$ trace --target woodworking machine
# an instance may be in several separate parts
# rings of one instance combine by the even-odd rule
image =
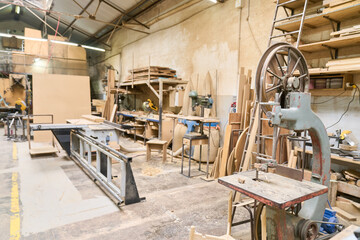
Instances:
[[[206,108],[211,109],[213,104],[213,100],[210,95],[203,96],[199,95],[198,94],[197,92],[193,90],[189,94],[190,99],[191,97],[192,103],[192,110],[195,111],[195,107],[200,106],[202,111],[202,115],[203,117],[203,112],[204,108]]]
[[[253,170],[240,172],[231,176],[220,178],[218,182],[224,185],[253,198],[257,201],[255,209],[254,233],[256,240],[262,237],[261,214],[266,205],[266,229],[267,239],[317,239],[327,203],[327,193],[330,177],[330,148],[328,136],[322,121],[311,109],[311,95],[307,92],[309,80],[309,75],[305,58],[298,49],[287,43],[276,43],[268,48],[258,64],[255,78],[257,101],[258,106],[263,110],[257,118],[261,127],[261,118],[264,112],[274,129],[272,154],[271,158],[257,157],[258,166],[262,166]],[[311,181],[298,181],[266,171],[271,168],[277,167],[276,154],[276,148],[278,141],[277,135],[281,127],[299,133],[307,131],[311,138],[313,148],[312,171]],[[301,170],[293,169],[287,169],[289,173],[297,171],[301,173]],[[258,140],[256,144],[262,144]]]

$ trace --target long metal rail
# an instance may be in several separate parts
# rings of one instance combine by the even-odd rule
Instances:
[[[79,163],[106,191],[108,193],[116,200],[117,206],[122,203],[129,204],[140,202],[141,200],[138,193],[136,184],[130,164],[133,158],[127,156],[84,134],[77,131],[71,131],[71,157]],[[120,170],[118,179],[119,181],[119,187],[114,183],[112,171],[112,160],[118,161],[120,164]],[[92,152],[96,152],[96,164],[92,166]]]

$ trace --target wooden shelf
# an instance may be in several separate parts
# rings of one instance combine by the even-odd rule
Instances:
[[[328,47],[335,48],[339,48],[353,45],[360,44],[360,34],[357,34],[345,37],[333,38],[329,40],[312,43],[301,45],[299,46],[299,50],[306,52],[313,52],[325,50],[328,50]]]
[[[170,80],[163,78],[158,78],[160,79],[156,79],[150,80],[150,84],[159,84],[160,81],[164,82],[163,83],[163,84],[174,85],[181,84],[185,84],[189,81],[183,80]],[[147,85],[148,81],[149,80],[137,80],[139,81],[130,82],[120,83],[119,87],[123,87],[135,85]]]
[[[309,70],[309,74],[311,75],[315,75],[332,74],[350,73],[360,73],[360,68],[357,66],[352,67],[354,68],[350,67],[345,68],[347,69],[339,70],[330,70],[327,68],[310,68]]]
[[[325,25],[329,24],[330,27],[330,22],[328,18],[332,19],[336,21],[339,21],[352,18],[353,17],[358,17],[360,13],[360,4],[357,4],[352,6],[336,10],[326,13],[316,14],[310,15],[305,17],[304,23],[304,27],[314,28]],[[275,28],[279,30],[285,31],[289,31],[287,32],[298,30],[300,25],[301,20],[299,17],[298,19],[290,20],[284,23],[276,25]]]
[[[288,8],[293,9],[299,8],[304,6],[305,0],[300,0],[287,4],[283,5],[283,6]],[[320,2],[323,0],[309,0],[309,3],[315,3]],[[283,3],[288,1],[290,0],[279,0],[279,3]]]

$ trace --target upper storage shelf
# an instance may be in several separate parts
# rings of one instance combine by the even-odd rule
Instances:
[[[299,50],[306,52],[314,52],[318,51],[327,50],[330,48],[339,48],[348,46],[352,46],[358,44],[360,44],[360,34],[354,34],[356,35],[352,35],[344,37],[333,38],[329,40],[305,44],[299,46]]]
[[[348,19],[355,17],[358,17],[360,14],[360,4],[357,4],[352,6],[340,9],[325,13],[317,14],[310,15],[305,17],[304,23],[304,27],[316,28],[317,27],[325,25],[330,23],[330,20],[340,21]],[[301,19],[293,19],[295,20],[290,20],[284,23],[276,25],[276,29],[289,32],[293,31],[298,30],[300,25]]]
[[[287,0],[279,0],[280,5],[281,4],[286,2],[290,2],[282,6],[292,9],[296,9],[301,7],[302,8],[304,6],[305,0],[295,0],[291,1]],[[312,3],[322,2],[322,0],[309,0],[307,4]]]

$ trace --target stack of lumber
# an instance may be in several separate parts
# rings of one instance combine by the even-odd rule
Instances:
[[[106,100],[94,99],[92,101],[92,106],[96,107],[96,112],[99,113],[103,113],[106,102]]]
[[[241,74],[239,84],[238,96],[237,101],[237,113],[229,113],[229,120],[225,130],[224,141],[223,147],[219,148],[210,176],[216,178],[225,176],[230,175],[235,171],[239,171],[243,153],[248,130],[249,126],[251,111],[253,105],[254,97],[254,91],[250,88],[251,82],[251,70],[249,70],[247,75],[244,74],[244,70],[242,67]],[[242,130],[241,134],[239,135],[237,130]]]
[[[331,12],[339,9],[346,8],[353,6],[360,3],[360,0],[323,0],[323,6],[327,8],[323,9],[323,13]]]
[[[347,36],[360,34],[360,25],[356,25],[350,28],[346,28],[339,31],[334,32],[330,33],[330,35],[332,38],[345,37]]]
[[[360,57],[355,57],[357,58],[351,58],[339,59],[331,60],[327,62],[326,66],[328,69],[328,71],[337,71],[341,72],[348,71],[356,71],[360,70]]]
[[[153,66],[149,66],[151,67],[146,67],[133,69],[129,70],[129,74],[126,80],[124,81],[136,81],[152,79],[165,78],[173,80],[182,80],[179,78],[177,78],[176,72],[177,71],[167,67]]]
[[[360,172],[353,170],[344,170],[341,172],[337,172],[331,173],[331,177],[329,189],[328,194],[328,198],[330,203],[335,211],[337,211],[337,216],[348,222],[360,225]]]

